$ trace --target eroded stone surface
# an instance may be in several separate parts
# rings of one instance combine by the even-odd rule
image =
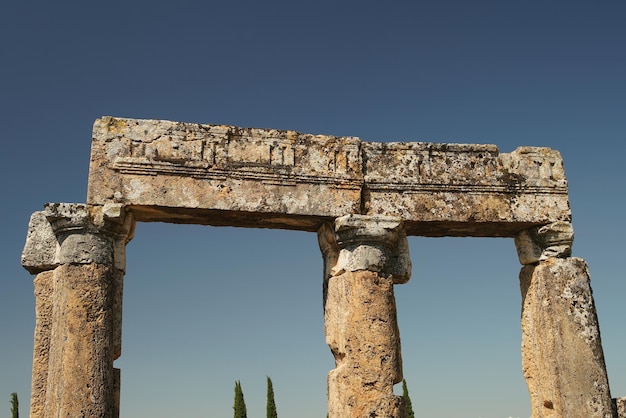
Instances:
[[[87,204],[121,203],[130,207],[139,220],[294,229],[317,231],[325,221],[348,214],[393,216],[402,218],[408,234],[430,236],[513,236],[520,230],[561,220],[570,221],[567,186],[559,153],[548,148],[522,147],[509,154],[500,154],[494,145],[416,143],[381,143],[361,142],[358,138],[303,134],[297,132],[163,121],[123,119],[107,117],[95,121],[94,128]]]
[[[71,416],[117,417],[119,409],[119,371],[112,369],[113,361],[121,355],[121,324],[124,263],[124,247],[132,235],[135,220],[121,205],[108,204],[103,207],[80,204],[59,203],[46,205],[45,210],[33,216],[27,244],[22,259],[28,261],[24,264],[34,271],[50,269],[39,274],[35,280],[36,312],[37,316],[34,348],[31,417]],[[41,256],[32,253],[39,247],[45,253]]]
[[[615,403],[616,413],[617,418],[626,418],[626,397],[620,397],[622,398],[618,398],[614,399]]]
[[[393,288],[394,283],[405,283],[410,275],[410,262],[402,223],[396,218],[371,217],[350,215],[337,219],[333,225],[326,225],[320,229],[318,236],[325,263],[325,274],[324,311],[326,340],[335,358],[336,368],[328,374],[329,416],[333,418],[354,417],[403,417],[401,398],[393,395],[393,385],[402,381],[402,370],[400,341]]]
[[[444,236],[510,236],[524,224],[542,224],[571,218],[567,195],[567,186],[560,154],[548,148],[521,147],[509,154],[500,154],[494,145],[417,143],[364,143],[362,147],[364,155],[364,213],[372,215],[378,214],[402,217],[409,235]]]
[[[21,257],[22,266],[31,273],[34,274],[44,271],[53,269],[59,264],[57,255],[58,245],[54,232],[46,216],[44,210],[32,213],[29,223],[26,241]]]
[[[533,418],[551,417],[612,418],[611,399],[601,343],[600,334],[590,283],[588,268],[584,260],[577,258],[551,258],[536,265],[525,265],[520,274],[520,282],[523,300],[522,313],[522,365],[530,395]]]
[[[88,196],[88,203],[99,204],[114,202],[132,206],[138,220],[166,220],[183,223],[191,217],[196,222],[218,223],[225,218],[256,227],[301,227],[300,223],[311,224],[303,228],[315,230],[321,223],[316,218],[337,216],[359,212],[362,175],[361,168],[360,142],[357,138],[301,134],[296,132],[162,121],[101,118],[94,125]],[[214,210],[209,216],[200,214],[197,209]],[[234,212],[249,213],[239,218]]]
[[[520,263],[524,265],[536,263],[552,257],[565,258],[571,255],[574,236],[572,225],[568,222],[560,221],[554,223],[521,231],[515,237],[515,243]]]
[[[326,340],[335,358],[336,366],[328,375],[329,414],[330,418],[353,417],[401,417],[400,413],[401,399],[393,394],[393,385],[402,380],[400,338],[397,323],[392,277],[381,277],[376,272],[365,271],[345,272],[329,279],[327,296],[325,306],[325,324]]]
[[[38,274],[34,280],[35,306],[35,322],[32,376],[31,391],[30,418],[45,418],[44,412],[47,383],[48,383],[48,367],[51,331],[53,324],[53,289],[54,271],[45,271]]]
[[[53,290],[54,298],[52,312],[52,324],[44,417],[90,417],[117,418],[113,414],[118,409],[115,403],[119,397],[115,392],[116,377],[113,367],[115,315],[113,311],[115,288],[115,270],[111,267],[99,264],[63,264],[54,270]]]
[[[330,273],[337,276],[343,272],[365,270],[379,272],[383,275],[391,275],[395,283],[405,283],[409,280],[411,272],[411,264],[408,243],[401,219],[397,218],[377,216],[349,215],[335,219],[335,231],[337,244],[340,249],[336,263]]]
[[[118,416],[120,373],[111,364],[121,353],[121,306],[126,243],[131,239],[134,220],[293,229],[317,232],[324,259],[324,301],[326,338],[337,364],[328,377],[330,417],[403,417],[401,398],[393,395],[393,385],[402,379],[400,344],[393,286],[408,281],[411,268],[406,235],[515,237],[521,263],[526,265],[520,275],[523,297],[523,366],[531,397],[534,417],[610,417],[611,402],[586,263],[570,258],[573,235],[566,182],[559,152],[546,148],[523,147],[504,155],[493,145],[361,142],[358,138],[302,134],[297,132],[105,117],[94,124],[87,204],[50,204],[32,216],[22,262],[25,268],[36,274],[37,318],[35,341],[32,416]],[[625,408],[622,398],[616,400],[616,408]]]

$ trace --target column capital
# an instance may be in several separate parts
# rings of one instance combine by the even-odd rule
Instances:
[[[334,276],[350,271],[368,270],[392,275],[395,283],[405,283],[410,279],[411,265],[407,239],[401,218],[380,216],[352,215],[347,215],[335,219],[334,223],[324,224],[318,232],[318,238],[321,250],[330,265],[327,271]]]
[[[71,263],[76,264],[96,263],[113,265],[120,270],[125,270],[125,260],[124,251],[126,243],[132,239],[135,224],[132,213],[126,211],[123,205],[113,204],[98,206],[70,203],[47,203],[43,211],[35,212],[31,217],[25,246],[22,255],[22,264],[29,272],[34,273],[52,269],[61,264]]]
[[[574,233],[573,228],[570,222],[562,221],[558,221],[553,223],[520,231],[515,237],[515,243],[519,259],[522,265],[534,264],[554,257],[559,258],[565,258],[571,256]]]
[[[37,274],[44,271],[53,270],[59,265],[56,255],[57,253],[58,242],[50,224],[46,218],[44,211],[36,211],[31,216],[29,222],[26,242],[21,255],[21,263],[24,268],[32,274]]]

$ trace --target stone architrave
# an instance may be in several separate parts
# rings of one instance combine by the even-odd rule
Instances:
[[[33,216],[40,231],[31,233],[21,260],[31,270],[40,270],[47,266],[57,266],[53,270],[42,272],[36,278],[36,310],[38,315],[35,334],[35,350],[33,368],[33,395],[31,403],[31,417],[58,417],[62,416],[117,417],[119,413],[119,371],[113,368],[113,362],[121,353],[121,333],[122,283],[125,266],[124,247],[131,237],[134,223],[131,214],[125,214],[121,205],[108,205],[104,207],[92,207],[81,204],[48,204],[43,213],[49,224],[42,223],[40,213]],[[55,251],[45,250],[45,258],[30,250],[47,243],[52,244]],[[49,239],[48,229],[54,232],[55,242]],[[41,238],[46,242],[38,244],[32,241]]]
[[[567,194],[567,185],[560,153],[549,148],[521,147],[510,153],[500,153],[495,145],[421,143],[374,143],[366,142],[362,144],[364,168],[363,214],[395,216],[402,218],[408,235],[441,236],[513,237],[518,231],[536,225],[559,221],[571,221],[571,215]]]
[[[121,203],[132,209],[138,221],[157,221],[295,229],[316,231],[323,219],[359,212],[361,203],[362,164],[359,138],[303,134],[297,132],[163,121],[124,119],[105,117],[94,122],[87,204]]]
[[[326,340],[335,358],[336,368],[328,374],[328,407],[330,418],[365,417],[403,417],[403,407],[400,397],[393,395],[393,385],[402,381],[402,368],[399,332],[397,322],[393,284],[408,282],[411,266],[408,251],[408,245],[400,219],[396,218],[350,215],[335,219],[334,225],[325,224],[318,233],[320,245],[325,261],[325,282],[324,313]]]
[[[533,418],[563,417],[580,418],[610,418],[614,416],[596,312],[590,284],[590,277],[587,265],[583,259],[570,257],[573,232],[570,224],[559,222],[550,225],[521,232],[516,239],[520,261],[525,264],[520,273],[520,284],[523,301],[521,318],[522,330],[522,365],[530,395]]]
[[[557,221],[571,221],[566,182],[560,153],[549,148],[521,147],[511,153],[500,153],[495,145],[418,143],[384,143],[362,142],[359,138],[304,134],[298,132],[164,121],[127,119],[104,117],[94,123],[87,203],[93,205],[117,203],[127,206],[139,221],[155,221],[305,230],[315,232],[326,221],[348,214],[402,217],[408,235],[435,236],[483,236],[512,237],[521,230]]]

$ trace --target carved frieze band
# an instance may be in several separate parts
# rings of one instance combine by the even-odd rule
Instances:
[[[509,154],[499,154],[496,145],[467,144],[418,143],[363,143],[365,184],[369,190],[380,192],[425,193],[438,192],[459,193],[519,193],[546,194],[567,194],[567,185],[559,153],[546,148],[522,147]]]
[[[383,143],[361,142],[358,138],[303,134],[292,131],[244,128],[231,126],[191,124],[178,122],[103,118],[96,122],[94,130],[107,145],[106,153],[110,159],[110,168],[121,174],[183,176],[200,179],[224,180],[228,178],[259,181],[266,184],[290,185],[305,184],[320,184],[341,188],[355,189],[365,185],[369,190],[378,192],[425,193],[433,192],[567,194],[567,185],[559,153],[547,148],[522,147],[510,154],[499,154],[496,145],[423,143]]]
[[[242,128],[217,125],[202,125],[163,121],[124,120],[103,117],[99,124],[108,124],[107,130],[98,129],[99,134],[109,133],[107,154],[113,156],[111,168],[122,174],[146,175],[153,176],[162,174],[205,179],[224,180],[228,178],[259,181],[267,184],[296,185],[300,183],[332,185],[339,188],[359,188],[362,183],[360,156],[360,140],[349,137],[316,136],[287,131]],[[115,129],[122,123],[124,129]]]
[[[559,152],[548,148],[521,147],[510,153],[500,153],[495,145],[426,143],[422,142],[364,142],[355,137],[304,134],[293,131],[196,124],[157,120],[141,120],[106,117],[97,120],[94,125],[87,203],[93,205],[116,203],[132,206],[139,219],[181,221],[183,214],[175,209],[214,210],[227,219],[204,221],[220,223],[238,222],[236,212],[258,213],[264,219],[280,214],[281,226],[316,230],[325,219],[350,214],[397,216],[408,222],[411,233],[446,234],[473,234],[471,230],[433,230],[434,223],[471,222],[478,224],[512,224],[510,229],[490,230],[484,233],[498,236],[515,234],[524,223],[530,226],[570,219],[566,180]],[[429,230],[416,231],[417,222]],[[286,220],[283,215],[300,218]],[[158,214],[149,210],[158,206]]]

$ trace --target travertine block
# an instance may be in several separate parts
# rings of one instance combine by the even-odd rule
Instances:
[[[92,417],[115,418],[115,406],[119,396],[116,392],[116,373],[113,368],[114,346],[114,323],[116,314],[113,310],[115,293],[115,270],[111,267],[99,264],[64,264],[54,270],[52,322],[48,375],[44,417]]]
[[[44,271],[54,269],[59,263],[57,255],[58,247],[58,243],[52,227],[47,219],[44,210],[32,213],[29,223],[26,241],[21,257],[22,266],[31,273],[34,274]]]
[[[358,138],[302,134],[296,132],[162,121],[107,118],[98,119],[94,125],[87,203],[91,204],[120,203],[131,207],[139,221],[151,220],[216,224],[238,224],[257,227],[277,227],[316,230],[321,223],[318,219],[359,212],[362,180],[360,146]]]
[[[35,324],[31,392],[30,418],[45,418],[44,411],[47,385],[48,383],[48,368],[50,344],[51,330],[53,323],[52,310],[53,312],[53,289],[54,271],[45,271],[38,274],[34,281],[35,305]]]
[[[33,215],[26,246],[22,258],[24,265],[32,271],[55,268],[39,274],[35,280],[36,308],[37,318],[35,332],[31,417],[87,416],[116,418],[119,410],[119,372],[113,369],[113,361],[121,355],[121,325],[124,264],[124,247],[132,235],[135,220],[121,205],[108,203],[102,206],[93,206],[82,204],[57,203],[46,205],[44,211]]]
[[[353,271],[366,270],[378,272],[385,276],[392,276],[395,284],[407,283],[411,274],[411,263],[408,243],[401,218],[379,216],[347,215],[335,220],[335,231],[337,244],[340,249],[336,262],[331,271],[332,275],[339,275],[346,271]]]
[[[553,417],[584,418],[612,418],[611,400],[596,312],[590,285],[588,268],[584,260],[577,258],[551,258],[536,265],[525,265],[520,274],[520,282],[523,300],[522,313],[522,364],[530,395],[533,418]]]
[[[393,385],[402,381],[402,366],[399,329],[397,323],[393,283],[404,283],[409,280],[411,267],[407,244],[402,222],[397,218],[348,215],[335,220],[334,225],[325,224],[317,234],[325,262],[324,293],[324,315],[326,340],[335,358],[336,367],[328,375],[329,418],[360,417],[403,417],[403,407],[401,399],[393,394]]]
[[[550,224],[527,229],[520,232],[515,236],[515,243],[518,256],[521,264],[526,265],[535,263],[546,260],[551,257],[565,258],[571,256],[574,237],[574,232],[571,223],[562,221]]]
[[[620,397],[622,398],[618,398],[614,399],[614,406],[616,410],[616,417],[619,418],[626,418],[626,397]]]
[[[328,374],[329,416],[333,418],[354,417],[386,417],[401,418],[401,399],[393,394],[393,385],[402,380],[402,371],[399,330],[397,326],[396,309],[393,288],[393,281],[391,277],[383,277],[374,272],[366,271],[348,272],[330,278],[328,284],[328,295],[325,305],[325,329],[327,342],[335,357],[336,367]]]
[[[526,225],[550,223],[559,220],[570,220],[571,216],[567,194],[567,186],[560,154],[548,148],[521,147],[509,154],[500,154],[494,145],[417,143],[363,143],[364,179],[364,214],[402,217],[408,235],[441,236],[512,236]]]
[[[361,142],[358,138],[303,134],[298,132],[149,120],[137,120],[106,117],[96,121],[94,125],[87,204],[96,205],[115,203],[128,206],[140,221],[158,221],[294,229],[314,231],[330,219],[349,214],[392,216],[403,218],[408,235],[439,236],[512,236],[526,228],[571,218],[567,195],[567,185],[559,152],[546,148],[521,147],[509,154],[499,154],[496,145],[416,143],[383,143]]]

